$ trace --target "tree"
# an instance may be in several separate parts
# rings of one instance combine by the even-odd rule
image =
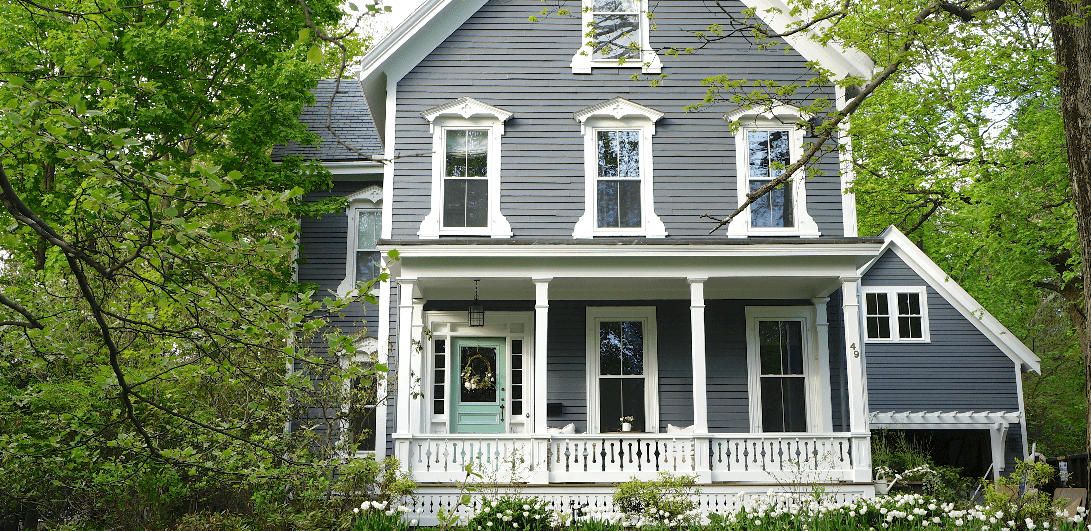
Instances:
[[[0,345],[0,479],[6,486],[0,505],[22,504],[28,522],[47,512],[56,518],[100,518],[144,495],[146,507],[118,525],[140,527],[166,522],[172,500],[221,499],[244,481],[267,481],[264,504],[298,483],[334,478],[326,466],[336,455],[314,456],[313,432],[283,433],[299,397],[315,391],[306,375],[285,373],[286,360],[295,357],[319,370],[338,363],[295,346],[323,330],[322,312],[334,312],[352,301],[312,301],[310,290],[291,281],[297,216],[329,210],[336,202],[302,203],[303,193],[330,183],[321,166],[298,160],[271,163],[270,146],[290,140],[314,141],[297,119],[323,69],[321,49],[313,31],[336,26],[342,18],[337,1],[315,1],[290,7],[272,2],[209,3],[70,0],[48,5],[19,0],[0,6],[0,227]],[[330,352],[352,353],[352,339],[329,333]],[[337,378],[375,378],[381,367],[337,373]]]

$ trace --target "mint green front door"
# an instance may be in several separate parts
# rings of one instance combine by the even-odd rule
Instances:
[[[505,376],[506,370],[505,340],[501,338],[454,338],[452,367],[458,367],[459,371],[452,371],[455,380],[452,384],[452,428],[454,433],[504,433],[506,416]]]

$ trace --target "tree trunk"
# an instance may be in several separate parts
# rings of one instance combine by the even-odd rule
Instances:
[[[1061,107],[1078,231],[1081,247],[1084,311],[1091,307],[1091,224],[1091,28],[1087,25],[1091,14],[1091,0],[1046,0],[1058,68]],[[1084,356],[1085,382],[1085,396],[1091,402],[1091,351],[1085,327],[1081,344]],[[1090,410],[1086,444],[1091,446],[1091,408]],[[1088,473],[1091,478],[1091,460],[1089,460]]]

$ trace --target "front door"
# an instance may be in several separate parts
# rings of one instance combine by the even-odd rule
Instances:
[[[452,366],[460,369],[453,374],[452,391],[453,433],[505,433],[506,400],[505,393],[506,356],[504,350],[505,340],[500,338],[454,338]]]

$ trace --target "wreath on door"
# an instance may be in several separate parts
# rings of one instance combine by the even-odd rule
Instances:
[[[466,360],[462,370],[461,377],[463,387],[469,391],[474,391],[492,389],[495,385],[495,379],[491,364],[487,359],[480,354],[475,354]]]

